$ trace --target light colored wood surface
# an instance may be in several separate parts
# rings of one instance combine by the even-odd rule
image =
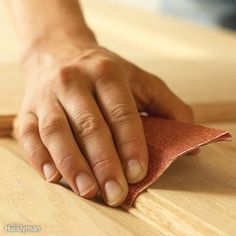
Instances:
[[[93,202],[80,198],[68,189],[59,185],[49,184],[42,180],[38,175],[25,161],[23,152],[17,143],[10,139],[0,139],[0,160],[5,164],[0,165],[0,185],[1,189],[0,202],[0,221],[2,225],[15,222],[19,224],[40,225],[42,229],[42,235],[118,235],[226,235],[233,235],[236,231],[236,164],[235,160],[236,152],[236,142],[226,143],[218,143],[203,147],[199,154],[195,156],[185,156],[176,161],[155,184],[137,198],[134,206],[127,213],[120,209],[113,209],[105,206],[98,200]],[[234,137],[236,134],[236,123],[207,124],[207,125],[229,130]]]
[[[83,0],[82,3],[86,17],[91,27],[95,32],[100,43],[135,63],[145,69],[161,77],[180,97],[193,106],[196,114],[197,121],[203,122],[207,121],[236,120],[236,34],[228,31],[216,29],[209,29],[183,22],[178,19],[173,19],[162,16],[155,15],[139,10],[133,10],[113,4],[109,4],[104,0]],[[16,113],[18,109],[22,95],[22,77],[18,66],[19,45],[15,35],[12,23],[2,2],[0,2],[0,35],[4,35],[0,40],[0,85],[6,87],[0,95],[0,101],[2,105],[0,109],[0,114]],[[9,94],[15,94],[8,102]],[[14,87],[15,91],[8,91]]]
[[[190,102],[229,102],[236,101],[236,96],[232,87],[233,81],[236,86],[236,73],[235,69],[236,59],[236,40],[235,33],[214,29],[209,29],[196,26],[186,23],[174,18],[173,19],[162,16],[158,16],[140,11],[131,11],[115,5],[107,5],[105,10],[101,1],[91,1],[84,1],[84,6],[88,21],[97,34],[102,44],[133,61],[142,67],[162,77],[178,93]],[[225,95],[228,90],[228,96],[220,96],[216,93],[221,92]],[[206,92],[206,85],[209,85]],[[223,78],[225,83],[221,83]]]
[[[42,229],[41,235],[172,235],[236,235],[236,142],[212,144],[203,148],[197,156],[185,156],[174,163],[161,178],[160,180],[141,195],[129,212],[104,206],[100,201],[88,201],[80,198],[68,189],[60,185],[49,184],[42,180],[37,174],[26,162],[21,149],[15,141],[8,139],[0,139],[0,159],[2,163],[0,167],[0,235],[3,234],[3,224],[15,223],[31,225],[40,225]],[[157,16],[137,10],[135,11],[115,5],[106,3],[102,0],[82,0],[88,22],[96,33],[100,42],[104,45],[140,66],[162,77],[172,89],[194,108],[197,120],[203,122],[216,121],[220,123],[207,123],[208,126],[216,127],[231,131],[233,138],[236,134],[236,66],[236,37],[235,33],[220,30],[203,28],[162,16]],[[0,4],[0,35],[5,36],[0,38],[0,115],[10,115],[18,112],[24,89],[23,80],[18,62],[19,46],[7,12],[1,1]]]
[[[21,102],[23,96],[24,86],[24,81],[20,73],[20,68],[18,64],[16,63],[12,63],[14,64],[0,64],[0,114],[2,115],[17,114],[19,110]]]
[[[1,190],[0,201],[0,235],[3,235],[3,225],[14,223],[25,225],[36,225],[41,227],[41,235],[84,235],[141,235],[159,235],[158,231],[147,225],[140,220],[128,213],[120,209],[114,209],[103,205],[102,203],[89,201],[79,197],[70,190],[62,186],[48,183],[41,179],[38,175],[25,161],[21,150],[15,141],[7,139],[0,139],[0,159],[2,164],[0,166],[0,186]],[[35,233],[31,235],[39,235]]]

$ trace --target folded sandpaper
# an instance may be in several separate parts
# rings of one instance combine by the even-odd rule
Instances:
[[[126,209],[130,207],[134,201],[137,196],[144,190],[158,179],[165,170],[179,157],[197,148],[198,147],[212,142],[226,140],[232,137],[229,132],[197,125],[182,123],[169,119],[164,119],[153,117],[142,117],[143,124],[148,148],[149,156],[149,163],[148,172],[145,178],[140,182],[136,184],[129,184],[129,190],[128,195],[126,199],[122,205],[122,207]]]

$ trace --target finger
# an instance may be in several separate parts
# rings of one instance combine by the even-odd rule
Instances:
[[[23,147],[28,157],[29,163],[37,170],[39,174],[43,177],[49,182],[57,182],[62,178],[54,163],[48,151],[42,142],[39,134],[37,117],[32,113],[28,112],[20,116],[19,121],[19,127],[17,131],[17,138],[19,142]]]
[[[194,119],[193,113],[191,108],[172,92],[164,82],[158,78],[152,75],[142,71],[138,71],[140,72],[135,74],[135,79],[132,83],[132,91],[139,106],[140,110],[146,112],[151,115],[157,115],[168,118],[174,119],[181,122],[193,123]]]
[[[58,169],[64,178],[70,185],[73,190],[81,196],[88,198],[94,197],[96,195],[98,188],[97,184],[89,167],[85,159],[81,153],[78,147],[74,138],[67,119],[65,114],[62,108],[58,102],[53,100],[49,100],[51,101],[44,102],[37,112],[39,119],[39,129],[41,138],[44,144],[47,148],[55,163]]]
[[[127,180],[130,183],[136,183],[143,179],[147,173],[148,165],[148,155],[147,148],[140,116],[128,85],[122,77],[120,80],[116,79],[112,80],[108,79],[101,79],[96,85],[96,91],[97,99],[112,132],[112,134],[126,174]]]
[[[85,86],[83,87],[80,83],[80,86],[73,86],[60,92],[59,98],[61,103],[65,110],[70,121],[71,126],[73,127],[73,131],[79,145],[83,153],[87,159],[100,187],[100,189],[105,200],[110,206],[116,206],[121,204],[125,200],[128,191],[128,187],[122,168],[119,157],[116,151],[110,131],[98,108],[97,104],[93,96]]]

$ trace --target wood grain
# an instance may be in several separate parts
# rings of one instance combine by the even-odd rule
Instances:
[[[117,4],[111,4],[104,0],[81,0],[88,23],[95,32],[100,43],[105,46],[141,67],[149,71],[162,78],[173,91],[185,101],[193,106],[198,122],[206,122],[230,120],[236,120],[236,114],[235,110],[236,96],[235,90],[236,86],[236,72],[235,68],[236,58],[236,34],[230,31],[215,29],[210,29],[184,22],[177,18],[171,18],[160,15],[155,15],[151,13],[140,10],[132,10]],[[2,2],[0,2],[0,34],[7,37],[0,37],[0,82],[1,86],[0,101],[0,114],[17,114],[23,95],[23,86],[22,74],[19,67],[19,44],[14,31],[12,23]],[[211,112],[208,112],[209,107]]]
[[[12,222],[23,224],[41,225],[43,235],[63,235],[67,234],[74,235],[79,232],[83,235],[89,235],[94,232],[98,235],[135,235],[183,235],[232,235],[236,230],[235,224],[236,218],[236,164],[235,159],[236,149],[235,140],[231,143],[217,143],[203,148],[197,156],[185,156],[174,163],[160,179],[145,192],[138,197],[133,208],[127,214],[120,209],[113,209],[105,206],[98,200],[93,202],[82,199],[73,193],[67,188],[60,185],[50,184],[41,179],[38,175],[27,163],[21,147],[14,141],[10,139],[0,139],[0,158],[4,165],[0,165],[0,184],[1,188],[0,203],[0,221],[2,225]],[[229,130],[234,137],[236,133],[236,123],[220,123],[218,124],[208,124],[208,126]]]
[[[15,141],[8,139],[0,139],[0,157],[1,161],[0,170],[0,186],[1,190],[0,201],[0,235],[3,235],[3,228],[4,224],[15,223],[25,225],[37,225],[41,226],[41,235],[103,235],[159,235],[158,231],[147,225],[140,220],[128,213],[120,209],[115,209],[105,206],[99,201],[95,202],[89,201],[81,198],[68,189],[60,185],[50,184],[41,179],[35,171],[28,165],[24,159],[23,154],[21,149]]]

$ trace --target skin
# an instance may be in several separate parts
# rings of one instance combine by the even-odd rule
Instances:
[[[17,137],[27,155],[29,162],[43,178],[50,182],[58,182],[62,176],[69,184],[74,192],[85,198],[92,198],[100,191],[106,203],[111,206],[118,206],[125,200],[128,190],[128,183],[136,183],[143,179],[147,173],[148,159],[148,153],[139,112],[145,112],[152,115],[175,119],[179,121],[193,123],[193,114],[191,109],[173,93],[161,79],[141,69],[98,44],[94,35],[85,22],[78,2],[74,0],[30,0],[7,0],[9,8],[14,18],[22,47],[22,66],[26,83],[26,90],[19,116]]]

